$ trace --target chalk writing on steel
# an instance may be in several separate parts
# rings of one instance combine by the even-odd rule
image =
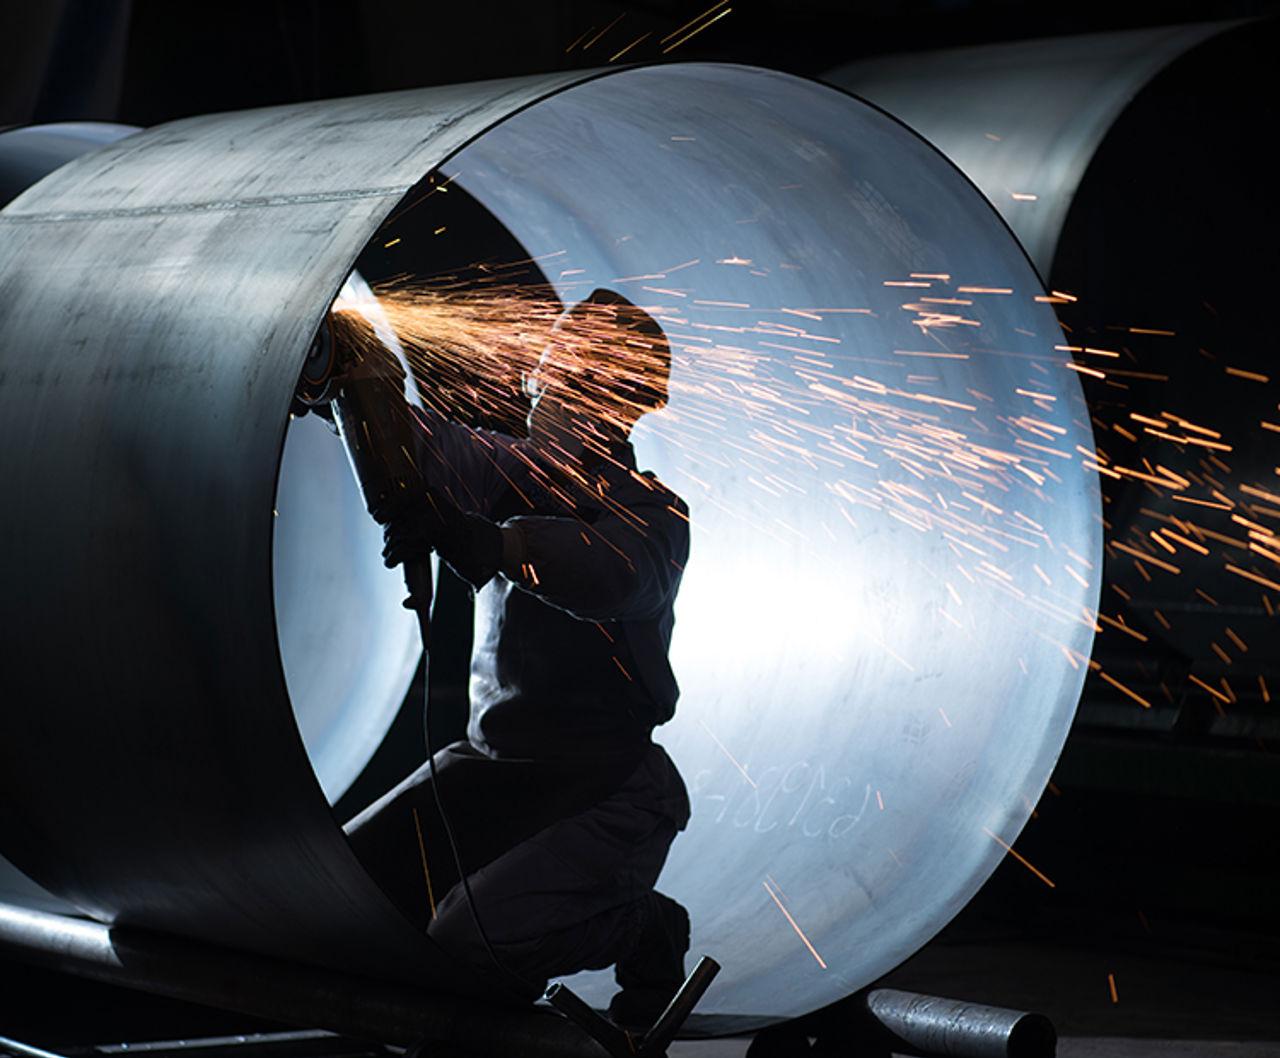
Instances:
[[[872,798],[872,787],[867,783],[859,789],[847,776],[831,776],[824,765],[802,760],[786,766],[769,766],[747,783],[739,774],[702,769],[692,777],[691,799],[695,816],[763,834],[779,830],[791,830],[809,838],[841,839],[858,824]]]

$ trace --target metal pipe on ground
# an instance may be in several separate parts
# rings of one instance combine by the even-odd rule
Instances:
[[[17,1058],[64,1058],[64,1056],[2,1036],[0,1036],[0,1053],[11,1055]]]
[[[893,1053],[954,1058],[1052,1058],[1056,1048],[1056,1030],[1044,1015],[891,989],[873,989],[867,993],[860,1004],[870,1025],[874,1025],[884,1046]]]
[[[540,1008],[522,1008],[449,996],[313,966],[306,966],[140,930],[114,929],[100,923],[0,904],[0,950],[12,958],[79,976],[253,1016],[406,1046],[423,1041],[464,1046],[479,1053],[524,1058],[602,1058],[604,1053],[594,1041],[558,1015]]]

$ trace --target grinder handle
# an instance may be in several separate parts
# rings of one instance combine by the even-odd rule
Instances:
[[[430,557],[419,558],[404,562],[404,578],[411,597],[405,603],[417,612],[422,633],[424,650],[430,650],[428,638],[430,613],[433,594],[433,580]]]

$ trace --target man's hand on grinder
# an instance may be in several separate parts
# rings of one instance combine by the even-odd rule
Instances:
[[[400,504],[379,521],[384,521],[384,562],[388,569],[401,564],[427,559],[433,549],[460,576],[475,588],[483,586],[497,571],[502,559],[502,530],[493,522],[479,515],[464,512],[449,498],[434,490],[428,490]],[[414,599],[405,600],[406,607],[413,608]]]

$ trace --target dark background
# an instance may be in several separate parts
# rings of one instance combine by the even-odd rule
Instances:
[[[23,0],[4,0],[0,28],[0,125],[89,118],[147,125],[186,115],[270,104],[601,65],[643,33],[651,34],[623,57],[628,61],[711,59],[759,64],[812,76],[855,57],[1023,38],[1270,14],[1280,10],[1276,0],[1191,0],[1098,4],[1035,3],[1024,0],[868,0],[859,4],[801,0],[733,0],[731,14],[666,55],[658,41],[711,6],[711,0],[650,0],[644,3],[559,2],[442,4],[416,0],[256,0]]]
[[[142,125],[214,111],[605,64],[643,34],[624,61],[715,60],[753,63],[813,76],[857,57],[1033,37],[1277,14],[1279,0],[1068,5],[997,0],[873,0],[861,4],[735,0],[730,14],[666,55],[661,40],[710,6],[710,2],[458,4],[381,0],[359,3],[49,0],[0,4],[0,126],[79,119],[113,120]],[[1006,967],[1048,951],[1097,986],[1089,1001],[1063,998],[1067,1029],[1107,1030],[1106,972],[1128,959],[1190,967],[1192,993],[1216,1008],[1233,989],[1224,974],[1249,973],[1279,982],[1280,895],[1276,892],[1280,810],[1280,774],[1271,722],[1236,735],[1216,735],[1202,727],[1152,733],[1127,724],[1099,705],[1107,690],[1091,682],[1053,782],[1017,845],[1018,851],[1055,881],[1051,888],[1011,857],[932,949],[935,954],[917,984],[940,966],[966,967],[973,999],[1017,996],[988,972],[993,944],[1002,944]],[[97,1013],[97,1031],[109,1035],[198,1032],[207,1027],[186,1008],[150,1000],[141,1006],[116,991],[1,966],[0,1032],[20,1033],[24,1006],[31,1035],[45,1037],[39,999],[51,995]],[[415,765],[421,714],[411,701],[370,771],[339,809],[355,808]],[[443,634],[437,643],[440,673],[457,672],[465,659],[465,636]],[[443,724],[458,723],[465,704],[453,684],[437,690]],[[1135,1031],[1159,1035],[1171,1022],[1155,1018]]]

